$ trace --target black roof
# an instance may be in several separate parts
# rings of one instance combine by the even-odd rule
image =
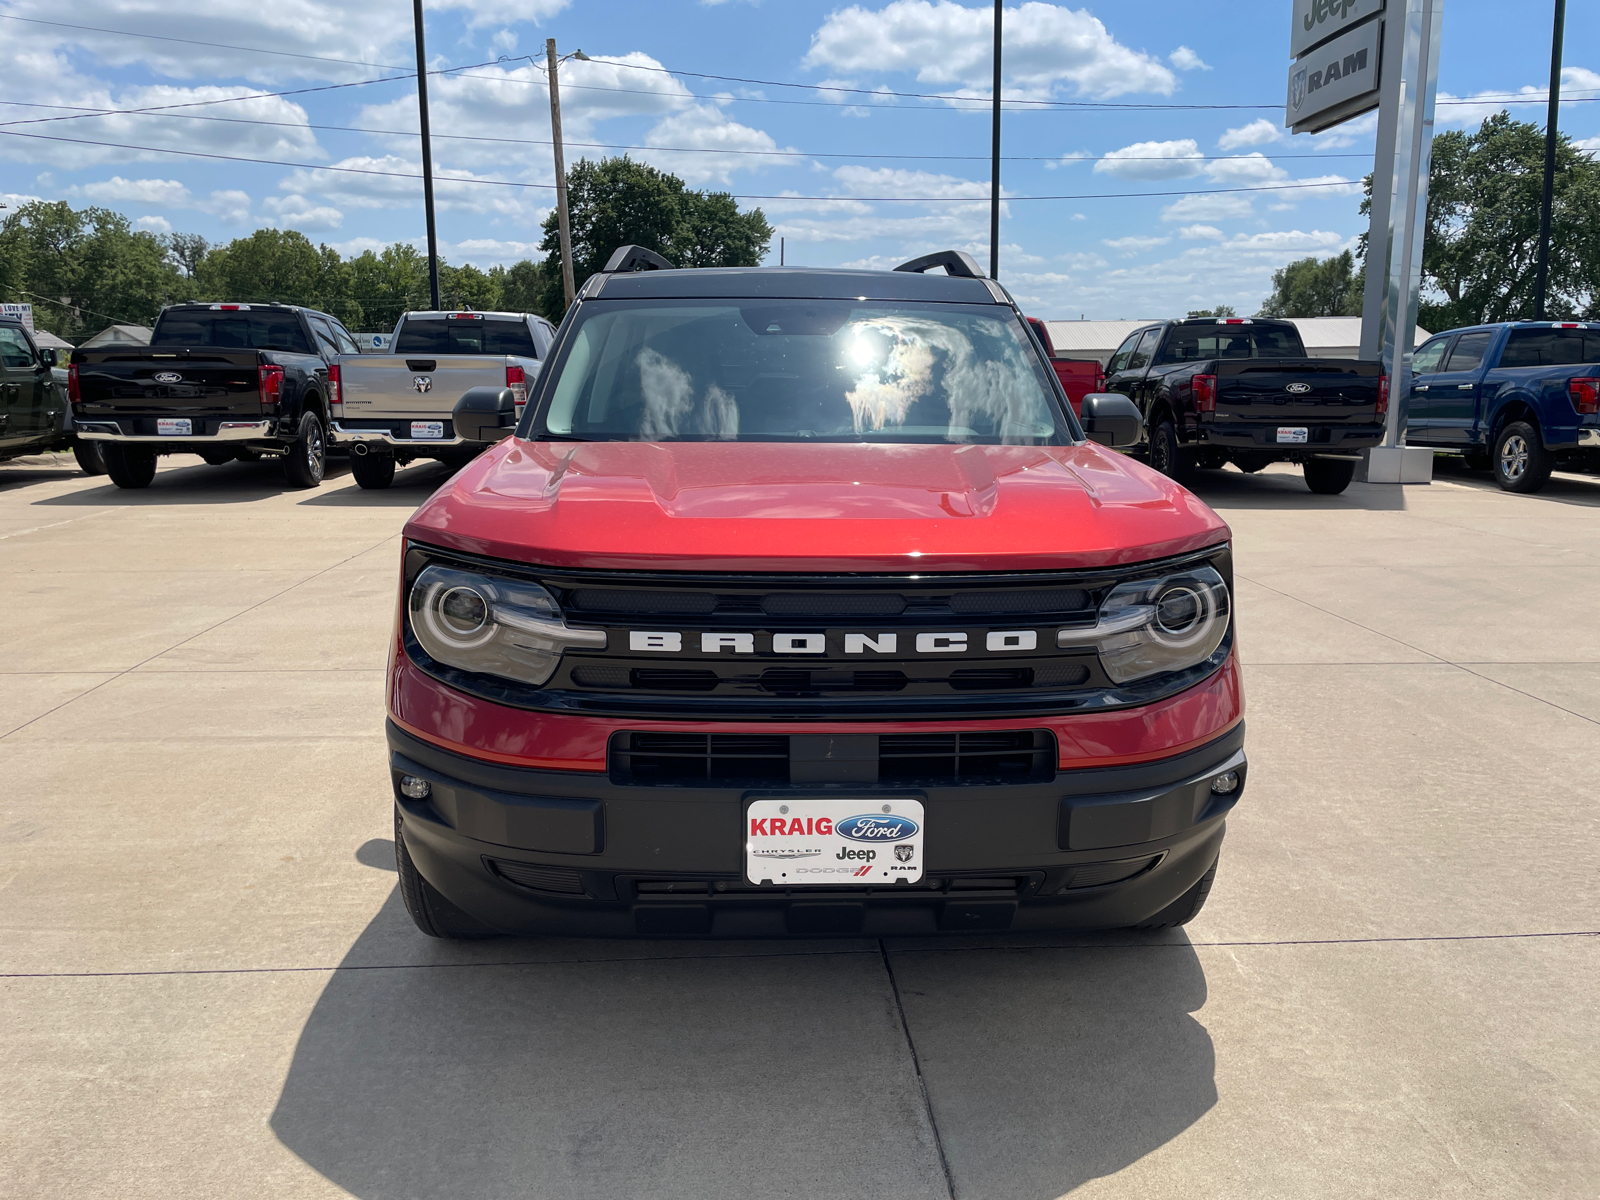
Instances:
[[[987,280],[910,272],[776,267],[653,270],[597,275],[582,288],[586,298],[623,299],[698,298],[757,299],[853,299],[927,301],[992,304],[1008,302],[990,290]]]

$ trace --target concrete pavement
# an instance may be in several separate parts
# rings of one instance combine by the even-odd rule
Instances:
[[[409,468],[389,493],[363,493],[341,474],[313,493],[285,491],[272,467],[170,459],[148,492],[122,492],[54,456],[0,467],[0,995],[0,1193],[22,1197],[949,1197],[1590,1197],[1600,1194],[1600,643],[1593,634],[1600,570],[1600,478],[1560,476],[1538,497],[1509,496],[1448,465],[1430,487],[1353,486],[1342,498],[1313,497],[1290,471],[1206,473],[1196,489],[1233,524],[1252,769],[1207,910],[1172,935],[743,944],[541,941],[440,945],[415,933],[395,893],[382,730],[382,675],[405,515],[448,476],[433,464]]]

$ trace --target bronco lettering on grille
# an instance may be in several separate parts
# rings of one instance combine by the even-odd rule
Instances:
[[[696,644],[693,635],[674,631],[629,631],[628,649],[658,653],[680,653],[697,644],[701,653],[751,655],[764,651],[779,655],[812,656],[829,654],[829,636],[822,633],[701,633]],[[968,634],[963,631],[917,633],[914,639],[915,653],[928,655],[962,654],[970,649]],[[897,633],[868,634],[851,632],[842,636],[843,655],[894,654],[899,648]],[[1035,651],[1041,642],[1038,630],[989,631],[984,637],[984,650],[995,653]],[[758,636],[766,644],[757,646]]]

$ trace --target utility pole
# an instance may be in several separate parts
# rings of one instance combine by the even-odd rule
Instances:
[[[567,184],[565,174],[558,80],[558,59],[555,39],[549,38],[546,43],[557,198],[558,229],[565,305],[569,309],[575,300],[575,286],[571,244]]]
[[[414,0],[414,22],[421,143],[431,303],[433,310],[438,311],[441,307],[440,299],[429,112],[426,80],[427,76],[422,0]]]
[[[990,236],[991,245],[990,278],[998,280],[998,265],[1000,216],[999,211],[1000,187],[1001,112],[1002,50],[1003,0],[995,0],[994,9],[993,53],[992,140]]]
[[[1549,269],[1549,252],[1552,220],[1553,186],[1557,145],[1561,63],[1564,37],[1565,0],[1555,0],[1542,196],[1541,202],[1533,320],[1545,320]]]

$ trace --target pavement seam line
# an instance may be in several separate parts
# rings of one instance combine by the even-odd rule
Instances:
[[[90,519],[110,513],[124,510],[130,506],[116,506],[103,509],[78,517],[68,519],[6,534],[0,534],[0,540],[6,540]]]
[[[878,950],[858,949],[779,951],[748,954],[714,954],[612,957],[608,958],[503,960],[480,962],[338,964],[289,967],[186,968],[118,971],[0,972],[0,979],[87,979],[272,974],[335,973],[350,971],[374,971],[575,966],[680,961],[723,961],[809,957],[838,957],[886,952],[880,940]],[[1140,950],[1365,945],[1588,938],[1600,938],[1600,929],[1527,933],[1395,936],[1389,937],[1196,942],[1189,940],[1163,942],[1145,941],[1056,943],[961,946],[934,945],[898,947],[895,953],[948,953],[1082,949],[1131,949]]]
[[[125,676],[163,655],[271,602],[345,564],[377,549],[401,534],[391,534],[363,550],[358,551],[292,584],[248,607],[230,615],[129,667],[112,675],[98,684],[0,735],[2,741]]]
[[[944,1177],[948,1200],[956,1200],[956,1190],[950,1165],[947,1157],[927,1086],[904,1007],[901,995],[886,945],[883,940],[879,939],[878,946],[915,1075],[923,1109],[932,1133],[940,1167]]]

